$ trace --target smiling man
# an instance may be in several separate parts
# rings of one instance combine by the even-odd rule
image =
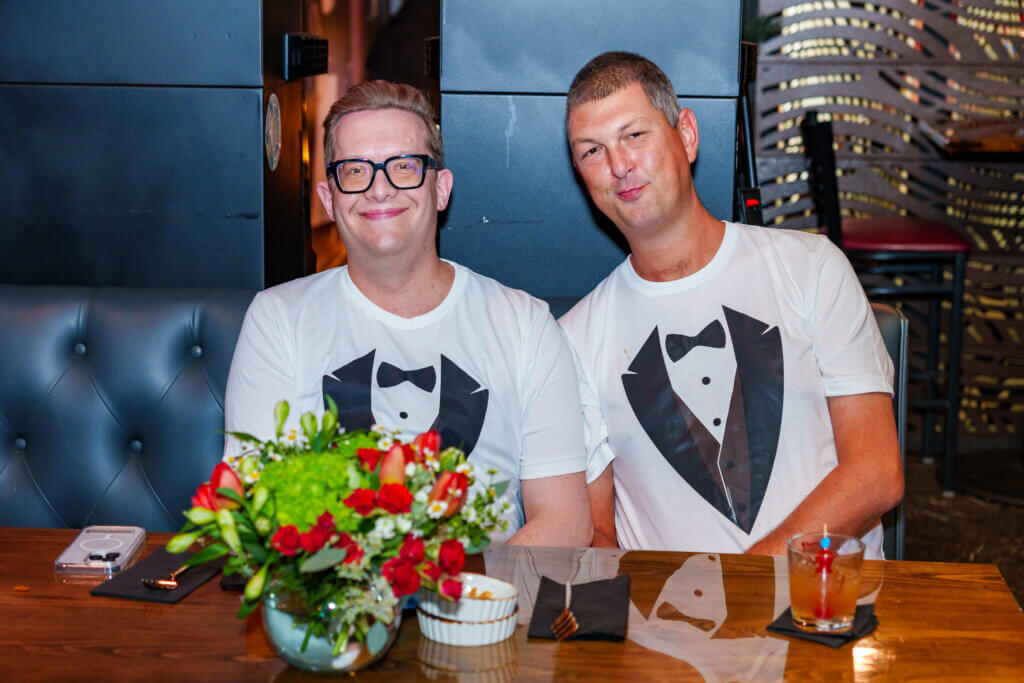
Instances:
[[[443,142],[425,95],[410,86],[376,81],[357,85],[334,104],[325,121],[326,180],[317,184],[317,194],[334,220],[347,252],[347,265],[270,288],[255,297],[243,323],[229,375],[225,412],[226,429],[268,438],[274,431],[272,408],[277,401],[287,398],[292,408],[287,428],[294,428],[301,412],[322,413],[328,396],[339,406],[339,423],[348,429],[385,427],[403,438],[433,428],[441,434],[442,447],[461,446],[479,473],[496,468],[495,481],[510,480],[512,544],[586,546],[593,536],[584,475],[586,464],[577,383],[571,351],[545,303],[438,257],[435,243],[438,212],[447,206],[453,185],[453,172],[443,166]],[[225,453],[229,459],[239,450],[239,443],[228,437]]]
[[[690,169],[698,154],[699,130],[692,111],[679,108],[671,82],[657,66],[639,55],[617,52],[597,56],[577,74],[567,97],[567,130],[572,160],[595,205],[616,224],[631,246],[631,255],[560,321],[577,353],[589,457],[588,475],[597,543],[632,548],[784,554],[787,537],[827,525],[830,531],[864,537],[869,558],[881,556],[881,515],[902,498],[903,478],[891,402],[892,365],[863,292],[846,258],[824,236],[726,223],[709,214],[696,194]]]

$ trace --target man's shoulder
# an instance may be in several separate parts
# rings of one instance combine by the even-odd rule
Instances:
[[[803,256],[814,258],[830,248],[831,243],[825,235],[797,229],[790,229],[739,224],[734,224],[738,232],[740,242],[764,255],[769,254],[777,254],[788,261]]]
[[[602,313],[606,313],[609,300],[617,288],[622,284],[623,275],[622,270],[628,267],[628,258],[607,275],[586,295],[577,302],[574,306],[558,319],[559,324],[564,328],[571,338],[588,334],[588,330],[593,326],[603,324]]]
[[[548,303],[523,290],[506,285],[495,279],[479,273],[458,263],[450,262],[453,266],[462,271],[466,280],[467,303],[479,305],[484,305],[491,311],[502,312],[518,316],[550,315]]]
[[[330,269],[275,285],[259,292],[254,297],[250,310],[254,311],[269,310],[278,310],[296,313],[310,306],[316,306],[326,302],[334,302],[334,306],[342,295],[344,281],[347,276],[347,269],[343,266]]]

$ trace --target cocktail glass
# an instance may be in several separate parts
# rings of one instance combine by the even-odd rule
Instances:
[[[794,536],[787,542],[792,622],[800,629],[813,632],[840,633],[852,629],[858,599],[864,550],[864,545],[858,538],[818,532]]]

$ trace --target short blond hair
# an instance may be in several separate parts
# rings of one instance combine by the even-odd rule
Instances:
[[[567,96],[566,107],[566,121],[574,108],[587,103],[605,98],[635,82],[640,84],[651,104],[663,113],[671,126],[675,127],[678,123],[680,108],[671,82],[662,70],[651,61],[637,54],[625,52],[606,52],[592,59],[574,77]]]
[[[418,116],[424,122],[427,145],[431,155],[438,163],[439,168],[443,167],[443,141],[440,130],[435,122],[435,112],[426,96],[418,89],[409,85],[380,80],[359,83],[350,88],[345,95],[333,104],[323,123],[325,132],[324,141],[324,160],[326,165],[334,160],[335,129],[338,122],[345,115],[356,112],[389,109],[397,109],[410,112]]]

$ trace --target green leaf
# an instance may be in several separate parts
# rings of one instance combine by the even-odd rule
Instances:
[[[223,487],[219,487],[216,491],[216,493],[229,499],[240,504],[244,504],[245,500],[235,491],[229,488]]]
[[[195,566],[226,555],[229,551],[228,547],[219,543],[215,543],[201,550],[188,558],[184,564],[188,566]]]
[[[300,567],[300,572],[305,573],[310,573],[324,570],[344,560],[347,555],[347,550],[340,548],[332,548],[328,547],[322,549],[315,554],[304,561]]]
[[[506,480],[493,485],[492,487],[495,493],[495,498],[502,496],[507,490],[509,486],[510,482]]]
[[[241,605],[236,615],[237,618],[242,619],[248,616],[259,606],[260,602],[258,601],[244,601]]]
[[[471,539],[470,545],[465,548],[465,554],[470,555],[480,553],[490,545],[490,539],[485,535],[479,538]]]
[[[243,546],[245,550],[253,559],[256,563],[261,565],[265,563],[270,552],[262,544],[256,543],[244,543]]]
[[[225,432],[225,433],[243,441],[246,441],[258,443],[262,443],[262,440],[248,433],[237,431],[230,432]]]
[[[366,644],[371,654],[375,655],[381,651],[387,643],[388,637],[388,633],[386,628],[380,621],[376,621],[370,628],[366,637]]]

